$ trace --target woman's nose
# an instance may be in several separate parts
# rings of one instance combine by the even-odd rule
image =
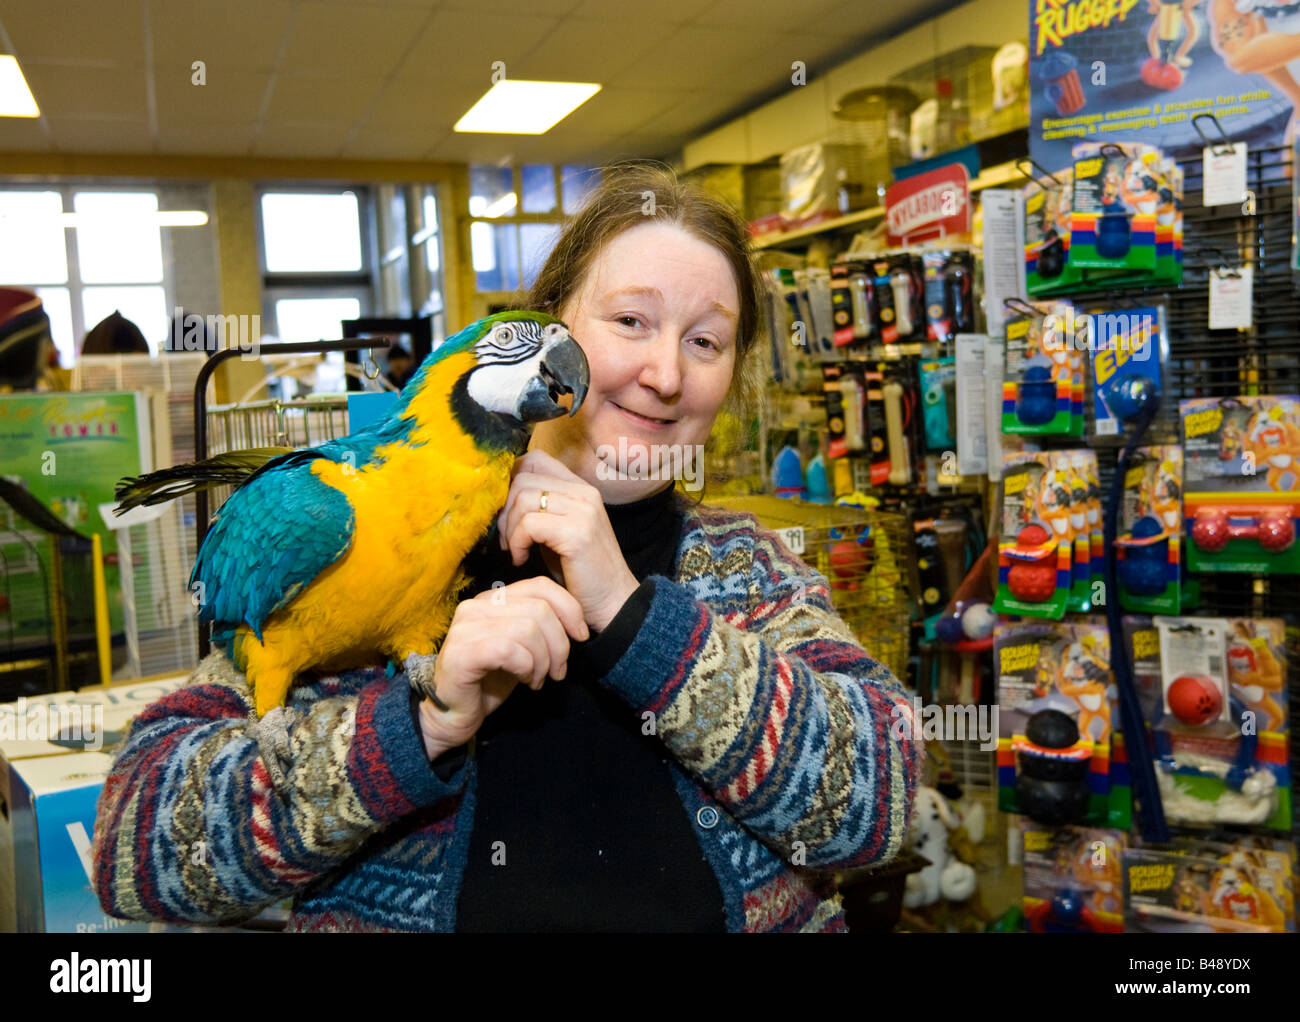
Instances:
[[[644,348],[644,360],[638,382],[656,391],[663,398],[675,397],[681,389],[680,340],[669,332],[665,332]]]

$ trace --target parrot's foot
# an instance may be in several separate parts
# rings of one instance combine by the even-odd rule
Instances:
[[[275,707],[253,724],[247,733],[257,741],[261,757],[266,767],[273,788],[280,794],[287,786],[286,769],[291,760],[288,726],[291,721],[291,714],[283,707]]]
[[[434,671],[437,659],[436,655],[423,655],[411,653],[403,663],[411,685],[417,692],[431,700],[437,708],[446,713],[449,709],[439,698],[436,691]]]

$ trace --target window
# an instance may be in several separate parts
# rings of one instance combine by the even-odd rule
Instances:
[[[598,176],[598,169],[574,166],[526,165],[516,168],[484,164],[470,165],[469,200],[471,260],[479,293],[512,292],[531,287],[560,234],[564,218],[578,211]]]
[[[258,204],[258,222],[262,262],[264,331],[287,343],[341,339],[341,320],[369,316],[375,303],[376,283],[373,271],[371,193],[363,188],[262,188]],[[344,357],[339,351],[327,354],[314,388],[318,392],[344,391]]]
[[[158,191],[134,189],[84,189],[71,185],[0,189],[0,234],[23,239],[21,244],[0,244],[0,284],[31,288],[41,298],[50,321],[51,333],[64,368],[75,364],[80,340],[100,321],[117,310],[137,325],[155,354],[166,343],[173,286],[160,223]]]

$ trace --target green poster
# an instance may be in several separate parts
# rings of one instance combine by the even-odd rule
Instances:
[[[147,404],[144,395],[129,393],[45,393],[0,395],[0,474],[20,484],[70,526],[86,537],[97,532],[102,537],[111,626],[114,634],[123,630],[122,592],[114,537],[99,513],[99,504],[113,501],[116,482],[125,475],[137,475],[150,466]],[[48,641],[47,576],[50,554],[46,537],[0,505],[0,595],[0,644]]]

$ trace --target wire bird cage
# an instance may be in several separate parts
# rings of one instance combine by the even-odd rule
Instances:
[[[873,657],[890,668],[900,678],[907,678],[910,618],[915,604],[906,560],[908,548],[908,525],[903,515],[836,505],[819,505],[769,496],[719,497],[708,502],[721,507],[753,513],[763,527],[778,533],[788,548],[829,580],[833,606]]]
[[[347,402],[348,394],[325,394],[287,401],[271,400],[214,406],[207,410],[208,438],[208,456],[259,447],[297,448],[311,446],[345,435],[349,432]],[[216,511],[233,490],[233,486],[213,488],[211,509]]]

